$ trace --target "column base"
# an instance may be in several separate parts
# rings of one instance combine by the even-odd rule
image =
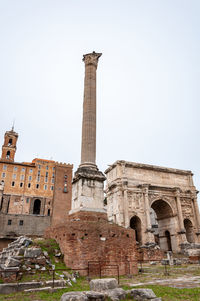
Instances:
[[[79,211],[92,211],[105,213],[104,204],[104,180],[106,179],[103,173],[96,169],[92,167],[80,165],[78,169],[75,174],[72,184],[72,208],[69,214],[72,214]]]

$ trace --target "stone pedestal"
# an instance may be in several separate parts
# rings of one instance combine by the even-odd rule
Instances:
[[[104,185],[105,177],[102,172],[95,168],[79,167],[75,174],[72,185],[72,208],[69,214],[74,213],[78,211],[92,211],[105,213],[104,204],[104,194],[103,189]]]

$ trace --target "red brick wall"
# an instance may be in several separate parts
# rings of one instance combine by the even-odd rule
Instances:
[[[52,226],[59,224],[65,223],[68,217],[69,210],[71,209],[72,187],[72,171],[73,165],[67,164],[57,164],[55,167],[55,183],[54,188],[53,203],[52,222]],[[63,189],[66,188],[66,191]]]
[[[112,264],[119,265],[119,269],[120,275],[129,274],[137,274],[137,251],[136,247],[135,234],[132,229],[126,229],[115,224],[110,224],[107,220],[106,214],[87,212],[80,212],[69,216],[69,220],[63,226],[52,227],[46,231],[46,236],[56,239],[60,246],[61,250],[64,255],[64,260],[67,267],[76,269],[88,267],[88,261],[100,261],[104,265],[103,274],[106,273],[107,275],[116,274],[116,268],[111,274],[111,271],[105,271],[105,265]],[[81,273],[87,275],[87,270]],[[97,271],[98,267],[96,267]]]

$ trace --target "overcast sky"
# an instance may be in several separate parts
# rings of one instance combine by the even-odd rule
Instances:
[[[0,100],[1,104],[0,133],[0,143],[3,143],[4,132],[10,129],[15,118],[15,129],[19,134],[16,161],[31,161],[36,157],[51,159],[74,164],[76,170],[80,160],[84,67],[82,55],[94,50],[103,54],[99,61],[97,73],[97,163],[102,172],[117,159],[189,170],[193,170],[196,188],[200,191],[200,135],[199,118],[200,106],[199,102],[200,90],[200,1],[188,0],[103,0],[99,1],[93,0],[0,0]]]

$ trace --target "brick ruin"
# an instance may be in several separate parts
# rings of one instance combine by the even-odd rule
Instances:
[[[99,274],[99,262],[101,263],[102,275],[117,275],[116,265],[118,265],[120,275],[129,274],[137,274],[137,264],[138,254],[135,239],[135,233],[130,229],[125,229],[115,224],[112,224],[108,222],[106,214],[96,212],[92,213],[82,212],[71,214],[66,224],[51,228],[46,231],[46,237],[54,238],[59,244],[61,250],[64,255],[64,261],[67,267],[78,270],[83,275],[88,275],[88,262],[90,266],[90,274]]]

